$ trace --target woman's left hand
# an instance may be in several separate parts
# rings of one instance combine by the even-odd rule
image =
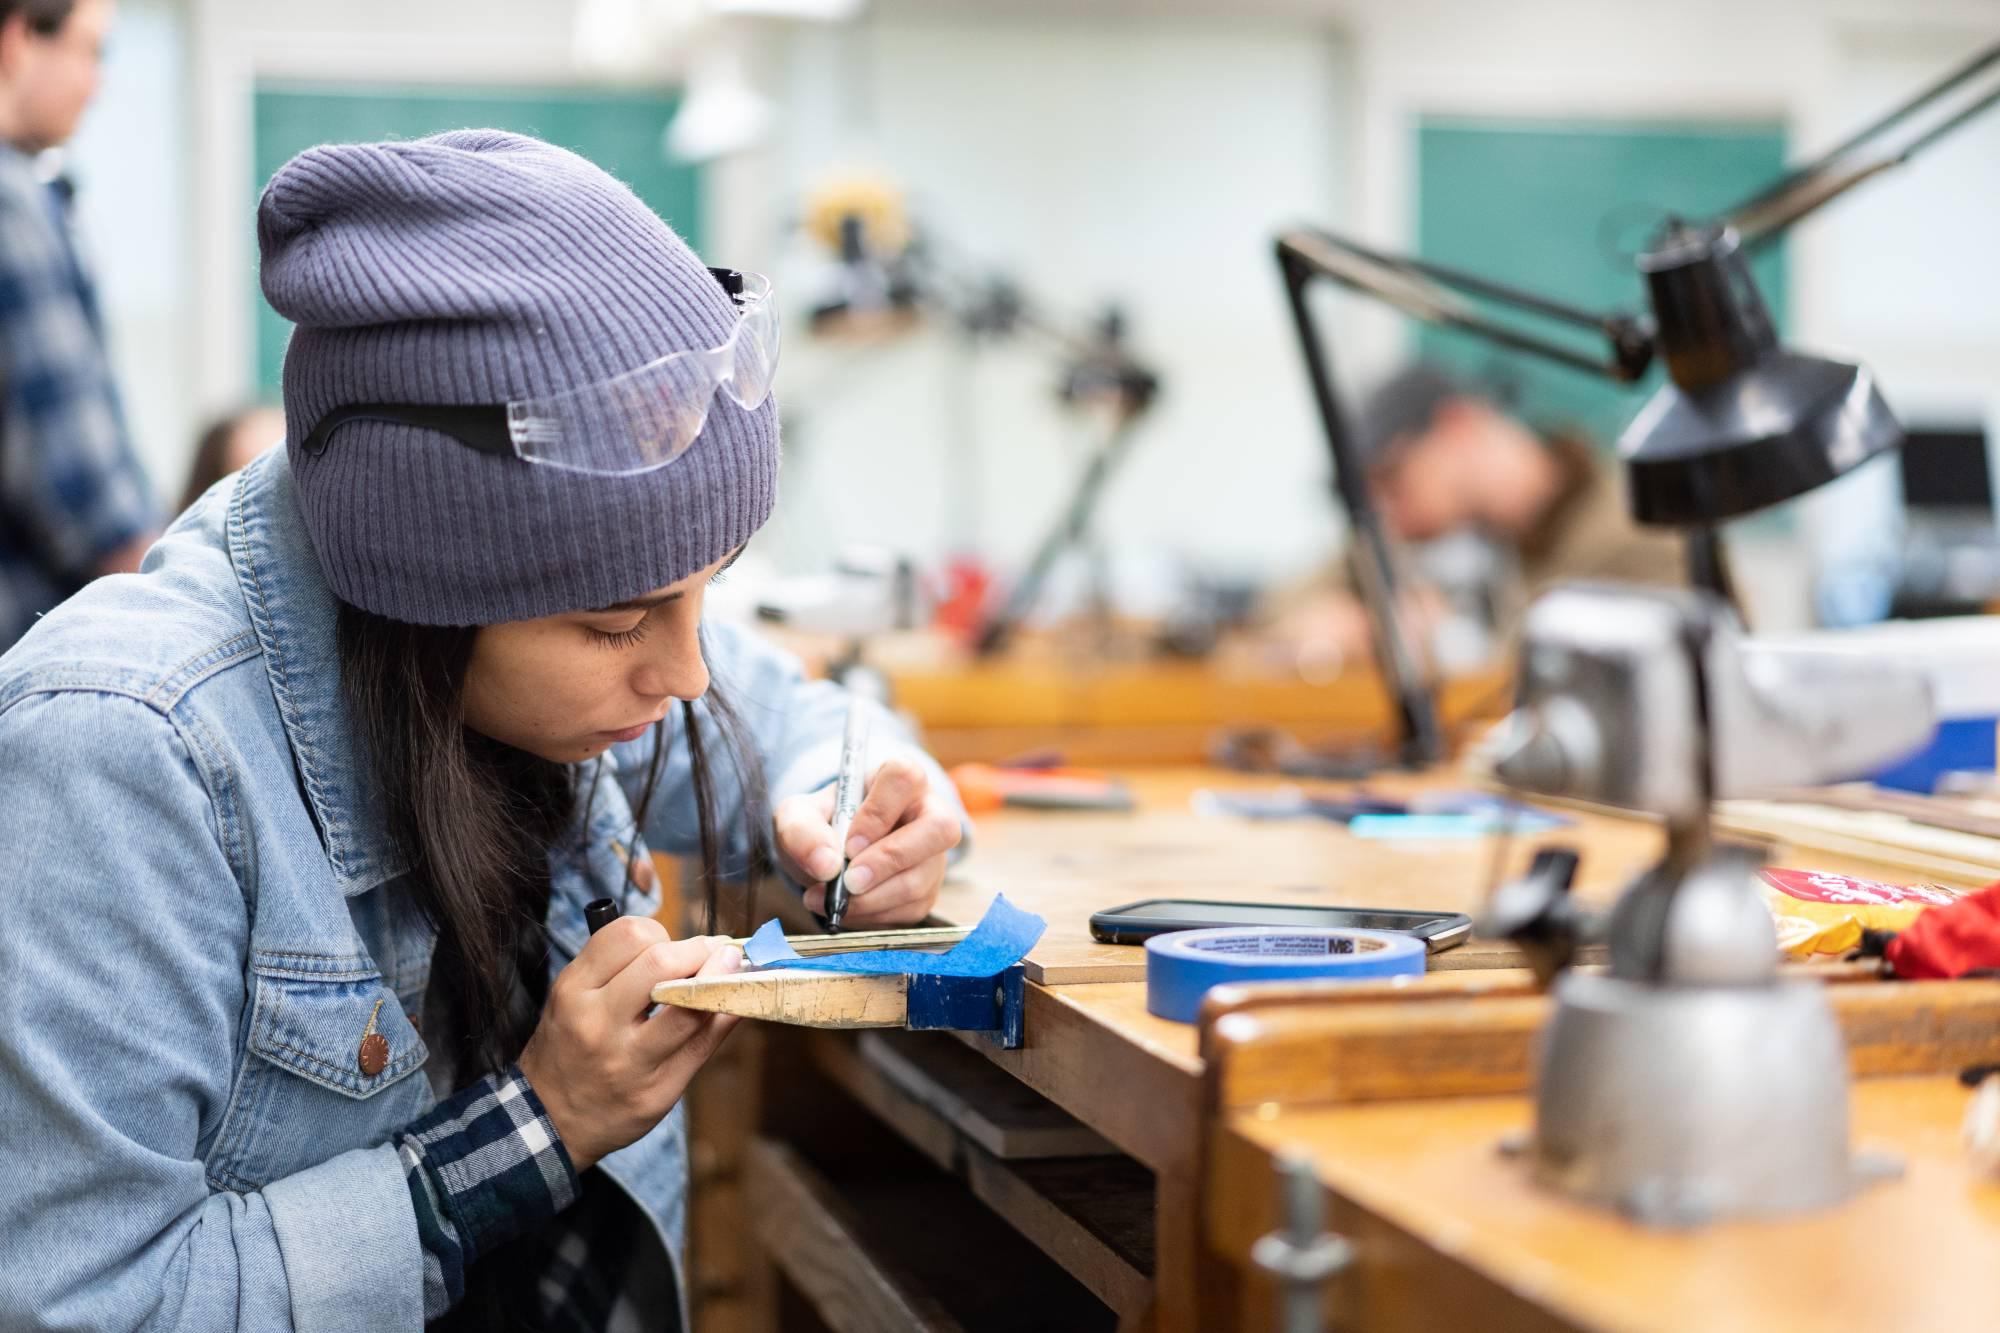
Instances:
[[[913,924],[925,918],[936,900],[946,869],[948,853],[962,840],[958,811],[951,801],[932,790],[927,771],[908,759],[890,759],[878,767],[867,786],[865,798],[853,821],[846,851],[849,900],[843,925],[859,928]],[[774,833],[781,869],[798,883],[808,885],[803,902],[813,912],[824,915],[826,883],[839,873],[842,862],[831,825],[835,791],[831,785],[814,793],[786,799],[774,810]]]

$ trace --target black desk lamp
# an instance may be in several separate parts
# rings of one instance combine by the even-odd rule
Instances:
[[[1279,235],[1276,251],[1335,470],[1336,489],[1349,517],[1355,583],[1371,618],[1378,661],[1399,709],[1405,763],[1431,763],[1443,756],[1430,672],[1399,621],[1393,562],[1361,470],[1306,294],[1319,276],[1389,303],[1409,315],[1612,380],[1633,382],[1659,354],[1670,377],[1621,435],[1617,451],[1627,466],[1633,513],[1640,522],[1687,529],[1690,581],[1731,599],[1716,529],[1719,522],[1803,495],[1901,442],[1901,429],[1865,369],[1784,349],[1748,270],[1745,254],[1837,196],[1909,157],[2000,101],[2000,45],[1995,45],[1842,143],[1711,221],[1670,220],[1638,259],[1650,296],[1650,315],[1588,311],[1428,261],[1383,253],[1317,228],[1298,228]],[[1864,156],[1869,145],[1965,88],[1972,96],[1900,144]],[[1590,331],[1596,347],[1497,319],[1469,298],[1550,323]]]

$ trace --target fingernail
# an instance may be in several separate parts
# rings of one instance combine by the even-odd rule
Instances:
[[[850,838],[847,845],[847,855],[850,859],[858,854],[870,845],[870,840],[864,835],[857,834]]]
[[[851,893],[860,893],[866,891],[875,879],[873,870],[867,866],[851,867],[847,874],[847,886]]]
[[[841,867],[840,858],[832,848],[823,848],[812,856],[812,872],[822,880],[827,880],[838,874]]]
[[[746,962],[742,949],[732,945],[725,950],[725,957],[723,961],[723,971],[733,972],[741,970]]]

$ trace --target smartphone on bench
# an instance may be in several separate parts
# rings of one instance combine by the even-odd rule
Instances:
[[[1091,933],[1097,941],[1114,944],[1140,944],[1153,935],[1182,930],[1245,926],[1362,929],[1406,933],[1424,940],[1431,954],[1462,944],[1471,935],[1472,921],[1466,914],[1454,912],[1168,899],[1142,900],[1095,913],[1090,918]]]

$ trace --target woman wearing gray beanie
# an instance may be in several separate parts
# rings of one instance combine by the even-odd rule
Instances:
[[[171,527],[137,574],[101,580],[55,610],[0,661],[0,839],[14,870],[0,887],[1,1228],[14,1252],[0,1270],[0,1327],[303,1329],[675,1327],[687,1181],[680,1096],[729,1020],[649,1006],[654,983],[741,965],[720,935],[673,941],[654,920],[646,848],[700,857],[712,930],[718,883],[745,881],[770,860],[814,906],[847,852],[854,923],[916,921],[931,905],[963,820],[950,784],[885,714],[874,723],[876,771],[847,849],[835,849],[828,815],[846,697],[743,632],[700,623],[703,591],[770,514],[777,476],[776,315],[757,276],[709,269],[623,186],[575,155],[520,136],[469,130],[412,142],[314,148],[279,170],[258,210],[265,294],[296,326],[283,371],[288,445],[220,483]],[[592,935],[583,907],[609,895],[626,914]]]

